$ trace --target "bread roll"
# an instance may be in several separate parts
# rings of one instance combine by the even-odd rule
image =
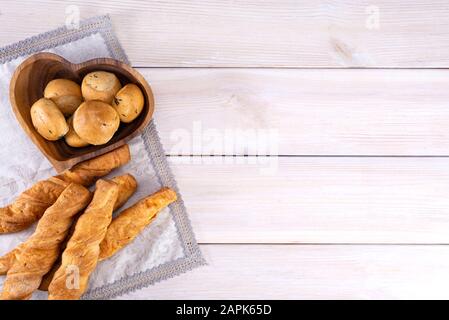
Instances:
[[[80,138],[73,128],[73,117],[70,117],[67,121],[69,128],[69,129],[68,133],[64,137],[67,144],[70,146],[79,148],[80,147],[84,147],[89,145],[90,144],[86,142]]]
[[[82,95],[86,101],[91,100],[99,100],[109,104],[111,104],[116,93],[120,90],[121,86],[120,82],[116,76],[112,73],[103,71],[97,71],[87,74],[83,79],[81,87]]]
[[[44,91],[44,97],[53,101],[64,115],[64,116],[68,116],[72,115],[82,102],[83,100],[81,92],[81,88],[78,84],[73,81],[65,79],[54,79],[48,83]]]
[[[112,105],[117,111],[122,122],[127,123],[131,122],[137,118],[143,109],[145,100],[142,92],[138,86],[134,84],[127,84],[117,93],[113,101]]]
[[[63,137],[69,130],[68,125],[63,114],[52,100],[44,98],[41,98],[32,105],[30,112],[33,125],[40,135],[46,139],[51,141],[55,141]]]
[[[113,136],[120,124],[119,116],[113,107],[103,102],[94,100],[95,101],[87,101],[81,104],[81,105],[75,112],[73,116],[73,127],[75,131],[82,140],[94,145],[101,145],[107,143]]]

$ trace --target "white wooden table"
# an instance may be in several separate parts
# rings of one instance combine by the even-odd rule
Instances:
[[[81,18],[108,13],[112,17],[116,33],[134,65],[145,75],[153,87],[157,100],[156,122],[189,211],[196,234],[209,265],[124,297],[150,299],[345,298],[449,298],[449,72],[443,68],[449,67],[449,2],[436,0],[316,1],[277,0],[127,1],[118,0],[96,1],[70,1],[80,10]],[[59,1],[12,1],[0,0],[0,46],[63,25],[73,8]],[[226,146],[226,134],[233,133],[240,136],[249,129],[242,145]],[[265,137],[271,139],[270,150],[261,150]]]

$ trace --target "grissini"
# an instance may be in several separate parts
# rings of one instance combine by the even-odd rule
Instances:
[[[137,182],[134,177],[130,174],[126,174],[120,176],[114,177],[111,181],[117,183],[118,187],[118,195],[117,200],[114,205],[114,211],[115,211],[124,205],[127,201],[134,193],[137,187]],[[58,259],[50,271],[44,276],[38,290],[48,291],[48,288],[56,272],[59,268],[61,264],[61,259]],[[61,247],[62,251],[64,250],[70,237],[73,233],[75,225],[72,226],[71,231],[67,237],[65,243]],[[0,272],[1,270],[1,257],[0,259]]]
[[[177,200],[177,195],[171,188],[162,188],[161,190],[149,196],[142,199],[132,206],[120,213],[118,217],[113,219],[107,230],[106,235],[100,245],[99,261],[105,260],[113,255],[132,241],[147,225],[151,223],[159,212],[171,203]],[[60,264],[56,264],[52,269],[50,273],[45,276],[39,288],[40,290],[47,291],[56,271],[60,268]]]
[[[55,274],[53,279],[48,289],[50,300],[76,300],[80,298],[87,288],[89,277],[97,265],[99,253],[99,246],[105,235],[108,227],[111,222],[113,209],[118,196],[118,186],[115,182],[99,179],[96,184],[96,189],[92,201],[84,212],[77,221],[74,232],[68,241],[67,246],[62,255],[61,265]]]
[[[128,144],[118,148],[105,154],[89,160],[80,163],[58,176],[61,179],[65,181],[77,183],[86,186],[90,186],[98,179],[105,176],[115,169],[129,162],[131,157]]]
[[[32,187],[25,191],[16,198],[14,202],[7,206],[0,209],[0,233],[9,233],[21,231],[27,228],[41,217],[45,210],[53,204],[69,183],[60,179],[55,177],[35,183]]]
[[[12,250],[0,258],[0,275],[5,275],[11,267],[15,259],[16,254],[19,252],[20,248],[20,246],[18,246],[18,247]]]
[[[135,237],[150,223],[160,211],[171,203],[177,200],[176,192],[169,188],[162,188],[161,190],[147,197],[142,199],[132,206],[126,209],[115,218],[107,229],[106,235],[100,245],[100,250],[99,261],[104,260],[112,256],[118,251],[134,240]]]
[[[130,159],[130,154],[128,144],[103,155],[80,163],[60,175],[38,182],[30,188],[22,193],[14,202],[7,206],[0,209],[0,234],[5,233],[9,233],[21,231],[27,228],[41,217],[45,210],[53,204],[68,184],[72,182],[80,184],[84,186],[90,186],[99,178],[108,174],[113,170],[127,163]]]
[[[15,258],[9,270],[8,270],[1,297],[4,300],[19,300],[28,299],[39,286],[44,275],[49,271],[59,255],[60,245],[65,239],[76,214],[86,207],[91,199],[91,195],[88,189],[80,185],[72,183],[63,191],[54,204],[47,209],[39,222],[35,231],[31,237],[21,245],[19,250],[14,254]]]
[[[118,186],[118,196],[116,202],[115,202],[113,211],[115,211],[121,208],[135,192],[137,188],[137,182],[133,175],[129,174],[125,174],[125,175],[118,176],[111,179],[111,181],[116,183]]]

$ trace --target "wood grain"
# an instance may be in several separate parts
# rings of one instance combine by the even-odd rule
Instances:
[[[157,110],[155,116],[166,152],[173,155],[210,154],[240,155],[247,154],[316,155],[449,155],[449,74],[447,70],[322,70],[236,69],[138,69],[154,88]],[[226,136],[227,131],[243,139],[240,144],[230,136]],[[265,151],[266,142],[270,143],[273,152]],[[231,142],[231,150],[227,146],[226,141]]]
[[[77,5],[82,19],[101,14],[110,14],[119,38],[134,65],[158,67],[165,66],[195,67],[199,66],[242,67],[350,67],[358,66],[371,67],[440,67],[449,65],[448,19],[449,7],[444,0],[417,0],[410,4],[400,0],[379,0],[375,1],[363,0],[298,1],[294,0],[236,0],[232,1],[210,0],[191,1],[185,0],[168,1],[108,0],[88,0],[65,2],[49,0],[6,1],[2,0],[0,20],[0,47],[24,38],[62,25],[71,20],[69,5]]]
[[[203,243],[444,243],[449,244],[449,158],[281,158],[200,158],[171,158],[171,163],[199,241]]]
[[[156,94],[156,122],[199,240],[202,249],[210,265],[122,297],[142,299],[189,299],[396,298],[448,298],[449,246],[432,244],[449,244],[449,158],[369,158],[356,156],[449,156],[447,70],[400,70],[326,69],[296,70],[287,68],[337,68],[360,67],[413,68],[449,66],[448,18],[449,6],[444,0],[390,1],[346,0],[314,1],[278,0],[193,1],[83,0],[69,2],[80,10],[81,18],[110,13],[118,37],[135,67],[182,67],[178,69],[141,69]],[[68,3],[50,0],[0,1],[0,46],[61,26],[68,20]],[[175,157],[176,154],[259,154],[259,138],[248,135],[241,145],[228,149],[218,140],[225,130],[236,133],[249,128],[263,134],[273,128],[277,135],[274,145],[281,155],[355,156],[351,158],[313,157]],[[378,28],[367,25],[377,13],[379,18]],[[231,67],[256,69],[205,69],[192,67]],[[394,245],[401,243],[431,245]]]
[[[449,246],[321,246],[309,245],[305,246],[271,245],[202,245],[201,248],[205,255],[209,265],[148,288],[120,297],[126,299],[311,299],[448,299],[449,277],[447,273],[449,266]]]

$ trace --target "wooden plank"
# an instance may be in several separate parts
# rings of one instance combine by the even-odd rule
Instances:
[[[178,155],[232,154],[335,155],[449,155],[449,90],[447,90],[449,74],[447,70],[336,70],[214,69],[139,69],[148,80],[154,89],[156,101],[156,119],[167,154]]]
[[[131,299],[210,299],[448,299],[449,276],[447,272],[449,265],[449,246],[357,246],[243,245],[202,245],[201,248],[205,255],[209,265],[172,279],[157,284],[148,288],[128,294],[120,298]]]
[[[217,66],[226,67],[230,66],[285,67],[350,67],[354,66],[377,67],[402,67],[449,66],[449,20],[449,6],[445,0],[418,0],[409,5],[400,0],[378,0],[374,2],[367,0],[324,1],[269,0],[259,1],[237,0],[233,1],[205,0],[196,1],[180,0],[173,1],[103,0],[94,1],[88,0],[66,2],[46,0],[5,2],[0,9],[0,45],[4,45],[64,24],[69,14],[73,14],[72,7],[66,12],[68,5],[77,5],[82,18],[107,13],[111,15],[119,38],[134,64],[140,66]]]
[[[224,158],[171,157],[170,160],[199,241],[203,243],[449,243],[449,158],[277,158],[228,157]]]

